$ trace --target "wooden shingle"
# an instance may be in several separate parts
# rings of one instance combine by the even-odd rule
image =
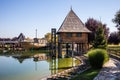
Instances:
[[[70,11],[64,20],[57,33],[66,32],[82,32],[89,33],[90,32],[84,25],[77,15],[76,15],[72,9]]]

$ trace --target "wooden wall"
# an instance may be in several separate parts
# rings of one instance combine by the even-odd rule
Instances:
[[[77,37],[76,34],[78,33],[72,33],[72,37],[68,37],[66,33],[59,33],[60,41],[63,43],[68,43],[66,42],[71,43],[71,42],[80,43],[88,43],[88,34],[87,33],[83,33],[82,32],[81,37]]]

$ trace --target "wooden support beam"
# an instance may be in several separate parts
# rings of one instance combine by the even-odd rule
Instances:
[[[58,58],[61,58],[62,56],[62,45],[59,41],[58,43]]]
[[[51,42],[52,54],[51,56],[56,57],[56,30],[57,29],[53,28],[51,30]]]
[[[66,54],[68,57],[68,47],[69,47],[68,43],[66,43]]]

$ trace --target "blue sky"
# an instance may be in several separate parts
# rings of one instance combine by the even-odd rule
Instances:
[[[21,33],[22,33],[27,37],[35,38],[35,29],[39,30],[38,31],[38,36],[39,38],[44,37],[44,36],[46,33],[51,31],[51,28],[55,28],[58,29],[62,23],[64,19],[70,10],[71,5],[74,11],[82,21],[84,23],[86,22],[88,18],[93,18],[97,20],[100,20],[104,23],[108,25],[106,26],[110,28],[110,32],[112,32],[118,30],[114,27],[115,25],[112,21],[116,12],[120,9],[120,0],[0,0],[0,37],[9,37],[11,38],[17,36]]]

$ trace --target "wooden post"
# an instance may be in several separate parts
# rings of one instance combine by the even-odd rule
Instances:
[[[79,47],[80,51],[79,49],[81,55],[82,51],[82,43],[79,43]]]
[[[80,46],[78,42],[77,44],[77,52],[79,55],[80,51]]]
[[[87,48],[87,52],[89,49],[89,43],[87,43],[88,47]]]
[[[66,54],[68,57],[68,46],[69,46],[67,42],[66,44]]]
[[[59,41],[58,43],[58,58],[61,58],[62,56],[62,45]]]
[[[83,49],[83,42],[82,45],[82,55],[83,53],[84,49],[83,51],[84,47]]]
[[[56,57],[56,29],[54,28],[52,28],[51,33],[51,42],[52,54],[53,57]]]
[[[72,58],[74,54],[74,43],[72,41]]]

